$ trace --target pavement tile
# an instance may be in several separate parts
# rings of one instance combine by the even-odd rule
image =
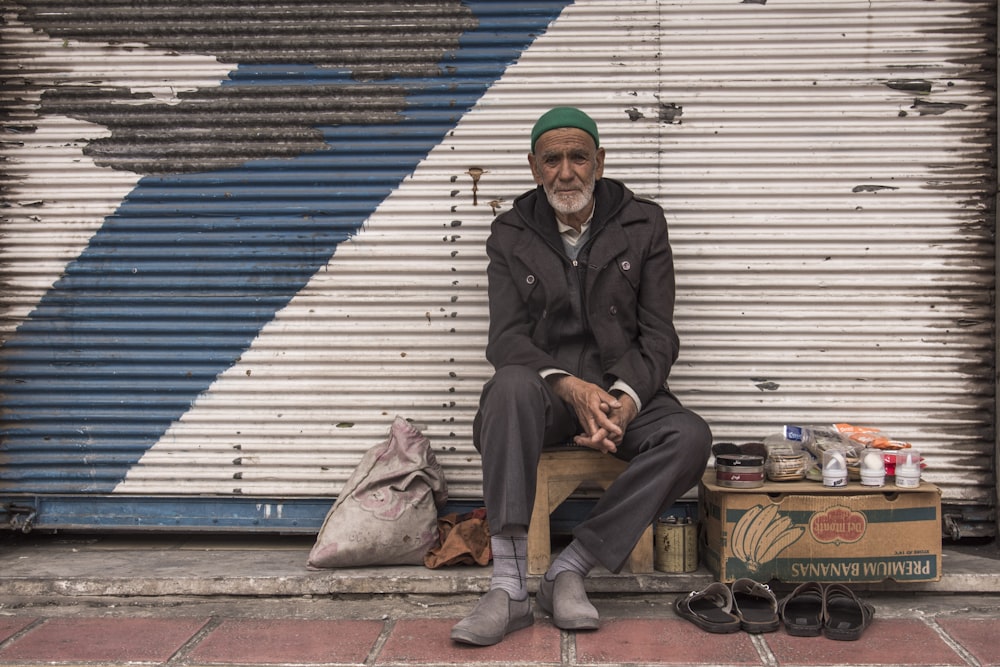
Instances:
[[[185,618],[51,618],[0,650],[0,662],[21,661],[59,663],[97,662],[101,663],[164,662],[172,656],[205,625],[207,619]]]
[[[411,664],[464,665],[494,664],[511,665],[523,664],[527,665],[562,664],[561,632],[546,620],[537,619],[532,626],[510,634],[497,645],[486,647],[476,647],[453,642],[450,638],[450,630],[460,619],[410,619],[397,621],[379,655],[376,664],[399,663]]]
[[[317,620],[289,619],[285,620],[227,619],[209,633],[188,656],[189,661],[197,663],[265,665],[292,664],[300,665],[338,663],[364,664],[380,635],[385,623],[375,620]]]
[[[880,619],[876,618],[858,641],[837,641],[822,637],[793,637],[782,631],[765,635],[766,641],[779,665],[966,665],[965,661],[940,637],[934,629],[921,620],[913,619]]]
[[[0,617],[0,642],[5,641],[35,621],[35,618]]]
[[[937,622],[947,633],[973,656],[982,667],[1000,667],[1000,618],[978,619],[939,618]]]
[[[684,619],[669,618],[665,619],[626,619],[603,621],[599,631],[591,633],[576,633],[577,664],[606,664],[639,663],[653,665],[762,665],[758,652],[746,633],[718,634],[707,633]]]

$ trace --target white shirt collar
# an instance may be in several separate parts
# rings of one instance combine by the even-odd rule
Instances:
[[[593,205],[591,210],[590,215],[587,219],[581,226],[579,232],[572,227],[563,223],[556,218],[558,231],[564,240],[575,246],[579,241],[582,236],[586,233],[593,219],[594,211],[597,205]]]

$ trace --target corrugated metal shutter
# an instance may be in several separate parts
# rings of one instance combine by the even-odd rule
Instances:
[[[380,439],[395,413],[422,423],[446,469],[453,499],[479,497],[479,461],[469,441],[476,399],[491,371],[482,358],[486,324],[483,244],[492,216],[531,184],[525,161],[527,131],[541,110],[561,103],[582,105],[600,121],[609,173],[666,206],[677,263],[682,356],[671,381],[676,392],[710,421],[718,440],[759,439],[786,424],[849,422],[875,425],[922,448],[965,535],[992,532],[994,247],[993,226],[995,103],[992,2],[649,2],[470,2],[274,4],[251,20],[236,3],[149,8],[32,3],[4,28],[5,57],[17,88],[4,99],[14,110],[5,150],[10,204],[3,224],[6,321],[4,439],[0,451],[0,492],[297,497],[334,495],[363,451]]]

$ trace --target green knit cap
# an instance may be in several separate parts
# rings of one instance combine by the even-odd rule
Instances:
[[[548,111],[537,120],[532,130],[531,137],[531,149],[534,153],[536,142],[541,135],[553,129],[566,128],[574,128],[582,130],[590,134],[595,143],[595,147],[599,146],[599,137],[597,125],[593,119],[581,110],[573,107],[557,107]]]

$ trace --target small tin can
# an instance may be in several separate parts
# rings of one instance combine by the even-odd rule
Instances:
[[[671,516],[658,520],[654,532],[654,567],[659,571],[671,573],[694,572],[698,566],[697,524],[687,517],[679,518]]]
[[[763,486],[765,477],[764,466],[764,457],[750,454],[721,454],[716,456],[715,466],[716,472],[716,482],[719,486],[734,488],[754,488]]]

